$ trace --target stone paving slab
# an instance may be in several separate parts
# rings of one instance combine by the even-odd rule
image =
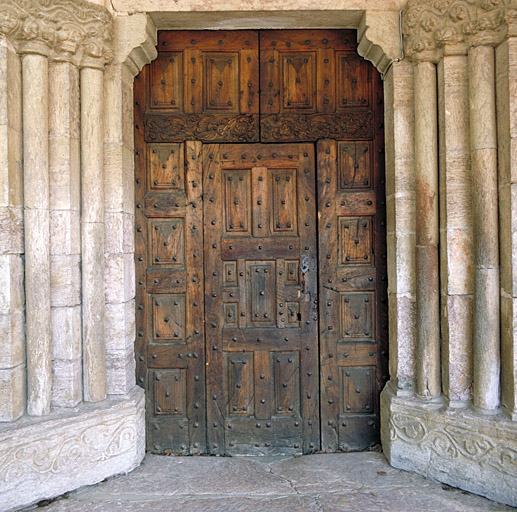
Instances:
[[[299,457],[171,457],[148,455],[141,466],[128,475],[119,476],[97,485],[81,489],[38,509],[47,512],[148,512],[174,511],[189,512],[348,512],[446,512],[516,511],[516,509],[440,484],[431,482],[417,475],[391,468],[381,453],[363,452],[346,454],[322,454]]]

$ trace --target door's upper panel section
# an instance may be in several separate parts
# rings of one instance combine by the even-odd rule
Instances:
[[[258,31],[220,31],[214,32],[168,31],[158,33],[158,58],[151,63],[147,95],[147,112],[145,118],[145,136],[147,142],[178,142],[189,139],[195,139],[207,142],[225,141],[246,142],[259,140],[258,118],[259,110],[259,94]]]
[[[347,30],[319,31],[315,30],[260,31],[261,100],[261,138],[263,142],[315,140],[322,138],[347,139],[371,139],[374,133],[372,92],[371,81],[372,65],[357,55],[356,31]]]

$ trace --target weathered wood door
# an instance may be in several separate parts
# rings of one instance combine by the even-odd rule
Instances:
[[[319,449],[319,436],[317,302],[317,256],[314,160],[313,144],[253,145],[209,145],[204,148],[205,294],[207,334],[207,396],[208,448],[211,453],[243,454],[308,453]]]
[[[135,79],[136,262],[137,382],[147,390],[147,446],[155,453],[271,454],[362,449],[379,442],[379,393],[387,377],[387,290],[385,228],[383,101],[381,81],[373,66],[359,57],[354,30],[269,30],[265,31],[161,31],[158,35],[158,57]]]

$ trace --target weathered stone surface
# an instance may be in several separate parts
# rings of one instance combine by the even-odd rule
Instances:
[[[106,304],[106,348],[108,351],[123,350],[133,346],[135,338],[135,304],[134,299],[124,303]]]
[[[388,268],[388,288],[390,292],[402,294],[414,294],[416,290],[415,250],[415,233],[392,234],[388,232],[387,237],[388,255],[388,259],[391,263]]]
[[[390,388],[386,387],[381,395],[381,435],[385,452],[391,465],[398,468],[416,472],[430,478],[515,506],[517,502],[515,491],[517,442],[517,423],[510,420],[501,414],[482,415],[467,409],[445,409],[441,400],[426,402],[413,398],[396,397]]]
[[[79,512],[146,511],[227,511],[231,512],[252,511],[284,512],[288,510],[337,512],[344,511],[401,512],[446,510],[452,512],[504,511],[510,508],[458,490],[427,481],[420,476],[391,468],[381,453],[357,453],[284,457],[223,458],[146,456],[142,465],[130,475],[119,477],[93,487],[82,489],[42,509],[54,512],[74,510]]]
[[[52,308],[51,312],[52,330],[52,357],[55,359],[76,359],[81,357],[81,305],[71,307],[62,307]]]
[[[96,405],[89,404],[70,411],[64,410],[56,411],[44,418],[28,420],[24,419],[16,423],[0,425],[0,509],[5,510],[14,510],[45,498],[56,496],[80,486],[96,483],[111,475],[128,472],[139,465],[144,455],[144,405],[143,390],[135,388],[125,398],[111,399]]]
[[[105,285],[106,303],[124,303],[134,298],[135,292],[134,255],[125,253],[118,253],[114,254],[105,254]]]
[[[52,362],[52,406],[57,407],[75,407],[82,399],[82,363],[81,359],[65,360],[67,359],[54,359]]]
[[[81,263],[79,254],[73,254],[71,255],[57,255],[51,256],[51,291],[50,295],[52,307],[67,306],[74,306],[81,303]]]
[[[24,271],[22,257],[18,255],[0,255],[0,314],[7,314],[14,313],[21,310],[24,304],[23,281],[24,283]]]
[[[501,401],[508,415],[515,421],[517,421],[517,298],[506,296],[501,297],[501,315],[502,319],[501,336],[501,359],[502,363],[501,368]]]
[[[105,215],[105,253],[134,253],[134,218],[133,214],[117,212],[116,213],[106,212]]]
[[[20,254],[24,252],[23,229],[23,210],[20,208],[4,207],[0,207],[0,254]]]
[[[80,254],[81,248],[80,214],[79,210],[52,210],[50,213],[50,229],[51,255],[63,255]]]
[[[22,364],[12,368],[4,369],[0,369],[0,422],[17,420],[23,413],[25,407],[26,387],[25,366]],[[2,460],[0,451],[0,461]]]
[[[123,350],[110,350],[106,352],[107,378],[107,393],[111,395],[124,394],[128,393],[135,384],[135,367],[136,363],[135,359],[133,345]]]
[[[24,316],[22,311],[18,311],[10,314],[0,314],[0,368],[11,368],[24,362],[25,358]]]

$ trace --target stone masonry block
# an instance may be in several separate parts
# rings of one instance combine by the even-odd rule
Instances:
[[[134,298],[135,292],[135,288],[134,259],[132,254],[119,253],[117,254],[105,254],[105,285],[106,303],[124,303]]]
[[[81,334],[82,330],[81,309],[81,305],[71,307],[55,307],[51,309],[52,354],[52,359],[66,359],[70,360],[80,358],[81,356]]]
[[[110,395],[125,394],[135,385],[135,371],[136,361],[135,361],[133,348],[132,346],[124,350],[107,351],[106,355],[107,365],[107,393]]]
[[[56,210],[50,212],[50,249],[52,255],[65,255],[80,254],[81,250],[80,239],[81,232],[80,219],[80,212],[77,210]]]
[[[23,211],[21,208],[5,207],[0,207],[0,254],[20,254],[24,252],[23,227]]]
[[[128,302],[112,304],[106,304],[106,351],[125,350],[133,346],[135,338],[135,303],[133,299]]]
[[[78,209],[80,204],[80,146],[79,139],[62,138],[50,140],[50,205],[52,209],[59,210]]]
[[[473,293],[474,242],[472,229],[468,228],[451,228],[441,233],[442,271],[442,289],[443,293],[454,295],[460,295]]]
[[[500,217],[499,215],[500,227],[500,252],[501,274],[501,284],[504,291],[508,294],[517,297],[517,184],[507,184],[500,187],[499,199]]]
[[[387,234],[388,260],[388,287],[389,291],[397,293],[414,293],[415,287],[415,234],[399,235]]]
[[[115,212],[117,213],[105,212],[105,253],[125,253],[134,252],[134,224],[133,215],[127,213]]]
[[[82,359],[67,360],[59,359],[52,360],[52,405],[56,407],[75,407],[82,399]]]
[[[24,305],[24,296],[23,292],[24,286],[24,271],[22,257],[18,255],[0,255],[0,314],[8,314],[13,313],[22,309]]]
[[[50,274],[51,294],[51,304],[53,307],[62,306],[74,306],[81,303],[81,282],[80,255],[57,255],[51,256],[51,270]]]
[[[0,370],[0,422],[5,421],[12,421],[20,417],[24,413],[26,391],[25,366],[21,365],[10,369]]]
[[[18,311],[13,313],[0,315],[0,368],[6,369],[15,367],[23,363],[25,359],[25,344],[24,321],[24,316],[22,311]]]
[[[514,421],[517,421],[517,298],[505,296],[501,297],[501,398],[501,402]]]

